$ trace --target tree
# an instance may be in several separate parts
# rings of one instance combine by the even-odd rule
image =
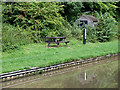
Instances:
[[[33,39],[36,41],[34,42],[39,42],[40,39],[45,37],[51,33],[51,31],[53,35],[61,35],[60,30],[57,29],[61,28],[61,30],[63,30],[67,27],[65,27],[66,22],[59,12],[62,7],[60,4],[59,6],[54,2],[15,2],[13,3],[3,3],[4,6],[3,11],[3,22],[6,23],[10,23],[12,25],[21,27],[27,30],[30,30],[30,32],[33,36],[32,40]],[[65,33],[65,32],[66,31],[62,32]]]
[[[63,5],[63,8],[60,12],[60,13],[64,18],[65,16],[65,18],[69,23],[73,25],[73,23],[74,23],[77,18],[78,20],[78,18],[81,14],[81,9],[83,6],[82,2],[60,2],[59,5]]]

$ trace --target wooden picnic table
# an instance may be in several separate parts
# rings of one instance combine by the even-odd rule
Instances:
[[[66,40],[66,37],[46,37],[45,43],[46,41],[48,44],[48,48],[51,43],[56,43],[57,45],[58,47],[59,45],[59,43],[66,43],[67,46],[67,42],[68,43],[70,42]]]

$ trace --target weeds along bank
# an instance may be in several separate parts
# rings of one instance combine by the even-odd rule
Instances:
[[[85,45],[82,44],[82,41],[79,41],[75,39],[70,39],[70,44],[69,42],[68,47],[64,47],[52,48],[45,48],[45,44],[38,44],[40,43],[34,44],[30,44],[23,46],[18,50],[14,50],[16,51],[10,53],[4,52],[2,56],[2,71],[3,73],[6,72],[14,71],[27,68],[30,66],[35,67],[42,67],[51,65],[58,64],[66,62],[71,62],[69,61],[84,59],[93,57],[102,56],[109,54],[119,53],[118,52],[118,40],[110,41],[112,42],[96,43],[88,43]],[[64,46],[62,44],[60,45]],[[69,47],[71,48],[68,48]]]

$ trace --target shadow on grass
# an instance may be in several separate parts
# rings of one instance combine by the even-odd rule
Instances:
[[[64,47],[69,47],[66,45],[58,45],[60,46],[54,45],[51,45],[47,46],[44,47],[48,48],[53,48]]]

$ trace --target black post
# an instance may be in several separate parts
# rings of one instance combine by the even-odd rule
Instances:
[[[83,32],[83,44],[86,44],[86,29],[84,29]]]

